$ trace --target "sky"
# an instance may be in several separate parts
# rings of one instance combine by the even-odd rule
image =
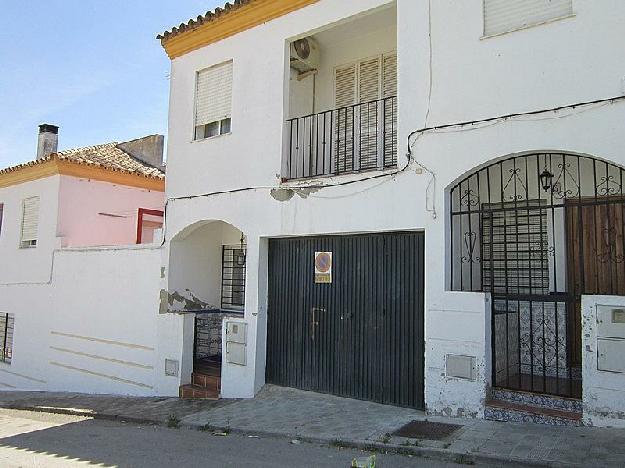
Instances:
[[[0,168],[34,159],[36,154],[38,124],[47,123],[59,126],[59,150],[115,141],[124,141],[155,133],[166,134],[168,106],[170,62],[155,35],[223,4],[222,0],[0,0]]]

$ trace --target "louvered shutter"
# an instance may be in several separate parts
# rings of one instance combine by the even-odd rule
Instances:
[[[572,0],[483,0],[484,28],[484,35],[491,35],[498,34],[523,28],[529,26],[542,23],[554,19],[570,15],[572,14]]]
[[[336,125],[334,141],[336,160],[335,164],[339,171],[349,171],[354,169],[353,165],[354,139],[354,110],[353,106],[356,102],[357,68],[355,63],[347,66],[335,69],[335,102],[336,106],[335,117]]]
[[[204,125],[231,117],[232,91],[232,79],[233,69],[232,62],[227,62],[201,71],[197,73],[196,92],[196,101],[195,106],[196,110],[195,121],[195,126]]]
[[[3,208],[4,206],[1,202],[0,204],[0,234],[2,233],[2,229],[3,213]]]
[[[38,233],[39,205],[39,197],[33,197],[23,200],[23,213],[21,229],[21,235],[20,239],[22,243],[31,243],[36,242]]]
[[[359,87],[358,92],[359,98],[360,144],[360,169],[372,169],[378,167],[378,117],[379,111],[377,102],[380,98],[381,66],[381,57],[377,57],[364,60],[359,63]]]
[[[397,164],[397,66],[397,57],[396,52],[383,56],[382,77],[382,91],[384,119],[384,146],[383,163],[384,167],[391,167]]]

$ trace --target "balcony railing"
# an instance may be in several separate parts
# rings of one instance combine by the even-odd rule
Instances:
[[[286,131],[287,138],[286,145],[285,178],[296,179],[343,174],[371,170],[380,170],[397,166],[397,98],[393,96],[379,100],[349,106],[288,120]]]

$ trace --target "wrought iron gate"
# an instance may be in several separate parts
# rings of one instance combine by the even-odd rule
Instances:
[[[490,292],[492,301],[491,337],[493,386],[579,398],[581,393],[581,294],[604,294],[625,295],[625,217],[624,168],[592,157],[561,153],[538,153],[507,158],[479,169],[455,185],[451,191],[450,277],[452,290]]]
[[[424,299],[424,234],[415,232],[362,235],[271,239],[269,245],[269,295],[266,378],[269,383],[407,407],[424,408],[424,358],[423,315]],[[315,252],[332,252],[331,282],[315,283]]]

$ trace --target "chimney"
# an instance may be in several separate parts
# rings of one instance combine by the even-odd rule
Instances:
[[[128,153],[133,157],[149,165],[164,171],[163,159],[164,137],[163,135],[152,135],[126,142],[119,143],[117,147]]]
[[[39,125],[39,129],[37,153],[37,160],[47,157],[52,153],[56,153],[58,148],[58,126],[47,124]]]

